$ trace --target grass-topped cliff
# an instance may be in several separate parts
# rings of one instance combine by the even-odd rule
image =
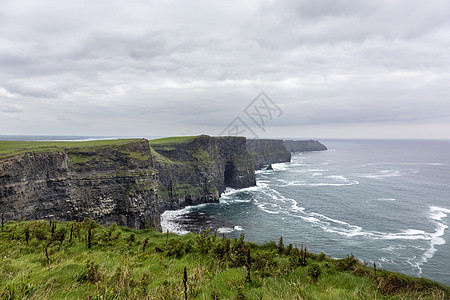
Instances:
[[[104,140],[82,141],[0,141],[0,159],[19,154],[30,152],[34,153],[37,152],[57,152],[72,148],[100,147],[119,145],[121,145],[135,141],[139,139],[115,139],[113,140]]]
[[[103,227],[90,220],[63,223],[62,222],[42,221],[6,221],[0,230],[0,299],[220,299],[448,299],[450,292],[449,287],[426,279],[414,278],[373,268],[360,263],[350,255],[346,259],[334,260],[323,254],[318,255],[284,244],[282,240],[261,245],[249,244],[242,235],[240,239],[229,239],[213,233],[191,234],[181,236],[156,232],[152,230],[135,230],[117,226]]]

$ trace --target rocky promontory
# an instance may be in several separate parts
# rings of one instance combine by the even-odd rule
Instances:
[[[316,140],[284,140],[283,143],[287,150],[291,152],[296,152],[315,151],[322,151],[327,150],[327,147],[318,141]]]

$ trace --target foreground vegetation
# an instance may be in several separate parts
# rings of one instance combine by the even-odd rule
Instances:
[[[318,255],[309,253],[302,247],[298,249],[279,241],[258,245],[246,242],[243,233],[240,239],[231,239],[205,231],[200,234],[190,234],[183,236],[166,233],[158,233],[151,229],[137,230],[117,226],[103,227],[90,220],[79,222],[31,221],[5,222],[0,230],[0,299],[230,299],[448,299],[450,295],[449,287],[426,279],[414,278],[399,274],[375,269],[360,263],[352,256],[339,260],[333,260],[322,253]]]

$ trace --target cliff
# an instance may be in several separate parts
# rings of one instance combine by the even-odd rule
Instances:
[[[150,141],[144,140],[126,140],[83,142],[0,142],[0,212],[4,212],[6,220],[23,218],[32,219],[81,220],[85,218],[91,218],[106,225],[115,222],[120,225],[137,228],[160,227],[160,213],[168,209],[177,209],[190,205],[217,202],[226,187],[243,188],[256,185],[255,170],[265,167],[270,164],[290,161],[291,155],[286,146],[292,151],[302,151],[323,150],[327,148],[316,141],[288,141],[263,139],[259,140],[248,140],[244,137],[212,137],[204,135],[195,137],[168,138]]]
[[[247,148],[252,158],[255,169],[260,169],[266,167],[271,164],[275,163],[290,162],[291,158],[291,154],[286,148],[282,140],[268,139],[250,139],[246,141]]]
[[[284,140],[283,142],[287,150],[291,152],[313,151],[322,151],[327,150],[327,147],[321,143],[315,140]]]
[[[59,149],[55,151],[43,152],[27,152],[5,158],[0,160],[0,209],[5,215],[5,219],[16,219],[20,218],[35,219],[80,220],[86,218],[92,218],[105,224],[110,224],[114,222],[120,225],[140,228],[152,226],[159,227],[159,213],[157,207],[157,172],[153,165],[148,142],[144,140],[121,145],[94,147]]]
[[[214,138],[207,136],[200,136],[171,142],[155,143],[150,147],[148,140],[136,140],[121,144],[111,144],[100,146],[70,147],[56,147],[21,149],[11,153],[0,153],[0,211],[4,212],[6,220],[22,218],[33,219],[81,220],[85,218],[91,218],[104,224],[115,223],[136,228],[159,227],[159,214],[167,209],[173,209],[191,205],[218,201],[226,186],[237,188],[249,187],[256,184],[254,170],[251,158],[246,149],[245,137]]]
[[[220,194],[224,192],[226,187],[241,188],[257,185],[251,158],[246,149],[246,139],[242,137],[218,137],[200,136],[185,140],[159,143],[152,142],[153,155],[155,159],[155,167],[158,171],[160,203],[160,211],[179,208],[185,206],[219,201]]]

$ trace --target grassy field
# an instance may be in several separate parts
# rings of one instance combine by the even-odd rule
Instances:
[[[50,152],[61,151],[62,149],[80,147],[95,147],[113,145],[118,145],[127,143],[138,140],[136,139],[116,139],[114,140],[105,140],[83,141],[0,141],[0,159],[6,157],[27,152]]]
[[[351,256],[341,260],[333,260],[323,254],[316,255],[285,245],[282,241],[258,245],[246,242],[244,236],[232,240],[213,233],[191,234],[180,236],[148,230],[134,230],[117,226],[103,227],[90,220],[61,223],[62,222],[38,221],[6,222],[0,231],[0,299],[220,299],[447,299],[450,295],[449,287],[431,281],[373,269],[360,263]]]
[[[199,136],[181,136],[179,137],[171,137],[154,139],[149,141],[150,145],[171,144],[176,143],[183,143],[192,141],[195,138]]]
[[[3,158],[27,152],[57,152],[67,148],[88,147],[95,147],[115,145],[119,145],[139,140],[140,139],[114,139],[112,140],[104,140],[82,141],[0,141],[0,159]],[[189,142],[198,136],[181,136],[179,137],[171,137],[149,140],[149,145],[166,145]]]

